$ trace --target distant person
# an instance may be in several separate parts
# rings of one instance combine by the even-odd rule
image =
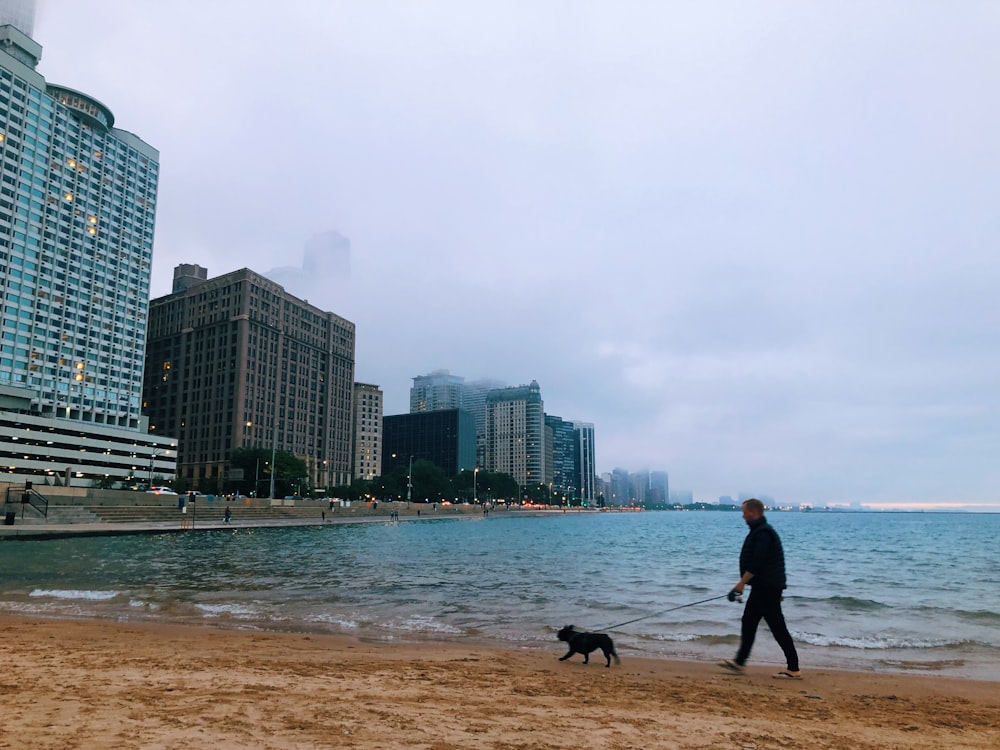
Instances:
[[[224,515],[224,523],[228,525],[231,521],[232,515],[231,507],[227,504],[225,508]]]
[[[754,643],[760,620],[764,619],[785,656],[788,668],[773,675],[776,679],[801,679],[798,655],[784,618],[781,607],[786,581],[786,575],[783,548],[778,534],[769,524],[764,515],[764,505],[759,499],[751,498],[742,504],[743,517],[749,528],[740,553],[740,579],[728,596],[732,602],[748,585],[752,588],[742,616],[740,645],[734,658],[723,660],[720,665],[731,672],[742,673]]]

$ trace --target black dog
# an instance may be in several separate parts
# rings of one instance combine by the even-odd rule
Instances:
[[[559,630],[557,634],[558,640],[568,643],[569,651],[559,661],[569,659],[574,653],[580,653],[584,655],[584,664],[589,663],[589,654],[600,648],[607,660],[606,667],[610,667],[612,656],[617,664],[621,663],[615,649],[611,637],[606,634],[576,631],[571,624]]]

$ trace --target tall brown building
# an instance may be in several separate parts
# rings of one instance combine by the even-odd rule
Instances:
[[[306,462],[311,484],[319,489],[350,483],[352,471],[352,395],[354,379],[355,324],[288,294],[283,287],[245,268],[214,278],[202,280],[150,303],[142,410],[149,418],[151,430],[178,438],[177,474],[204,491],[222,491],[233,449],[258,447],[292,453]],[[175,268],[190,282],[192,265]]]

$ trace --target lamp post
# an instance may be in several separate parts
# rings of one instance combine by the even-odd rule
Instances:
[[[272,447],[271,468],[269,497],[273,499],[275,494],[275,472],[276,468],[275,464],[276,454],[276,443],[272,443]]]
[[[255,460],[255,477],[254,486],[251,495],[252,497],[256,498],[259,492],[259,466],[260,462],[259,453],[257,453]],[[254,426],[254,422],[249,420],[245,422],[245,426],[251,433]],[[253,447],[256,453],[259,448],[258,444],[253,440]],[[243,446],[245,449],[246,443],[244,440]]]
[[[274,426],[272,430],[272,444],[271,467],[269,490],[269,497],[273,499],[275,491],[275,467],[277,436],[277,401],[276,399],[275,407]],[[245,423],[247,427],[253,427],[253,422],[249,421]],[[255,482],[254,490],[256,495],[258,486]],[[258,455],[257,466],[259,472],[259,457]]]
[[[149,488],[152,488],[153,484],[154,461],[157,454],[157,449],[154,448],[150,456],[149,463],[149,475],[148,482]]]
[[[473,504],[477,504],[477,483],[478,465],[474,469],[473,495]]]
[[[413,456],[411,455],[409,459],[408,475],[407,490],[407,498],[408,508],[411,501],[412,487],[412,466]]]

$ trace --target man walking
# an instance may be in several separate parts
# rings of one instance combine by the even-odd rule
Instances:
[[[760,620],[764,619],[785,656],[788,668],[773,675],[776,679],[801,679],[797,653],[791,636],[787,628],[781,607],[786,581],[783,548],[778,534],[768,523],[764,515],[764,505],[759,499],[751,498],[742,504],[743,517],[749,528],[740,553],[740,579],[729,595],[731,600],[742,593],[749,583],[751,591],[742,616],[741,641],[734,659],[723,660],[720,665],[729,671],[743,673],[755,639]]]

